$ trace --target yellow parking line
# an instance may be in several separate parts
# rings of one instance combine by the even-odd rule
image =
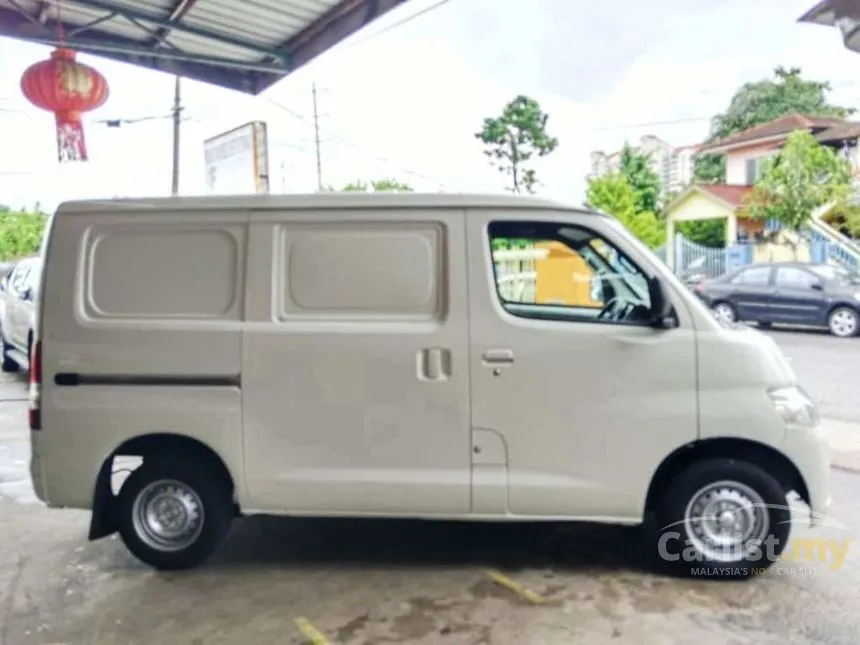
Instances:
[[[329,645],[329,642],[323,633],[316,629],[306,618],[301,617],[294,620],[295,624],[297,628],[305,638],[310,645]]]
[[[546,602],[545,598],[536,592],[527,588],[499,572],[494,570],[488,570],[487,574],[493,581],[518,595],[522,598],[534,604],[542,604]]]

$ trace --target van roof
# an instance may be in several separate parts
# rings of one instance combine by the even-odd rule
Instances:
[[[220,210],[237,208],[259,210],[292,209],[365,208],[486,208],[544,210],[575,210],[581,212],[593,212],[586,209],[577,208],[558,202],[530,196],[495,194],[396,193],[372,193],[324,192],[309,194],[163,197],[71,201],[60,204],[56,211],[61,214],[90,213],[97,211],[129,211],[138,212],[152,209],[165,210],[175,209],[188,210]]]

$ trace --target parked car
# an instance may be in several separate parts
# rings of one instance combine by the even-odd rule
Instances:
[[[41,273],[41,259],[37,257],[30,257],[17,262],[0,280],[0,366],[4,372],[15,372],[21,370],[28,370],[36,314],[35,301]]]
[[[799,263],[752,264],[718,278],[703,281],[694,286],[694,290],[704,302],[710,306],[717,318],[725,322],[754,322],[765,326],[773,324],[825,327],[834,335],[840,337],[852,337],[860,333],[860,280],[857,275],[839,267],[823,264]]]

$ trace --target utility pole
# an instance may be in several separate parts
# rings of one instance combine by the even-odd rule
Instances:
[[[314,82],[312,85],[313,109],[313,114],[315,142],[318,190],[323,191],[321,157],[320,143],[319,124],[319,119],[317,95],[317,90],[316,85]]]
[[[172,178],[171,195],[176,197],[179,193],[179,174],[180,152],[180,136],[181,114],[182,109],[181,100],[181,79],[180,75],[176,75],[175,80],[175,88],[174,101],[172,109],[173,131],[172,156],[173,160],[172,171]]]

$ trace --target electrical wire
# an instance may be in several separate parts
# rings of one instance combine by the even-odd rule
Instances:
[[[343,46],[334,49],[332,53],[335,54],[349,50],[354,47],[373,39],[431,12],[447,4],[451,0],[438,0],[438,1],[389,25],[369,34],[364,37],[352,42],[344,43]]]
[[[655,127],[705,121],[710,121],[714,118],[714,114],[710,116],[702,116],[673,119],[658,121],[601,126],[593,129],[596,131],[605,131],[623,129],[631,129],[647,127]],[[837,83],[830,83],[832,89],[857,86],[860,81],[846,81]],[[856,101],[860,99],[856,97],[849,99],[843,99],[843,102],[848,101]]]
[[[404,174],[425,180],[437,184],[441,182],[423,173],[410,169],[395,161],[378,155],[336,133],[333,132],[327,128],[319,127],[320,132],[328,135],[331,139],[354,149],[372,159],[382,163],[390,165],[398,169]],[[291,116],[306,124],[311,125],[309,118],[271,98],[260,94],[262,98]]]

